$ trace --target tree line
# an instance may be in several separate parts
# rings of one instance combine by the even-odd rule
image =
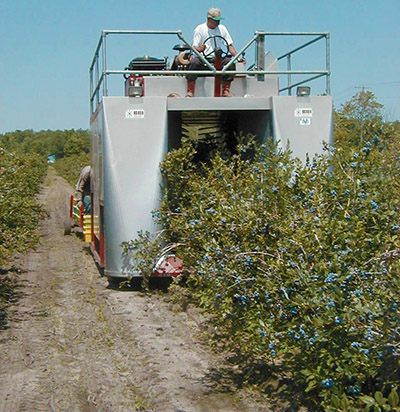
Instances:
[[[77,155],[84,153],[89,153],[90,149],[90,133],[86,130],[79,129],[77,130],[72,129],[68,130],[54,130],[56,131],[47,130],[35,132],[32,130],[18,130],[0,135],[0,144],[10,152],[27,153],[34,153],[40,156],[47,156],[54,153],[57,159]]]

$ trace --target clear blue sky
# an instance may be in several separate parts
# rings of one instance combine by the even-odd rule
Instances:
[[[400,0],[283,0],[279,1],[263,0],[215,0],[194,2],[186,0],[128,0],[0,0],[0,133],[16,130],[32,129],[36,131],[50,129],[89,128],[89,87],[88,70],[102,29],[182,30],[185,37],[191,39],[194,27],[205,20],[206,11],[213,6],[220,8],[225,19],[224,23],[230,31],[237,49],[241,49],[258,29],[270,31],[325,31],[331,33],[331,86],[335,107],[339,107],[364,86],[374,92],[379,102],[385,105],[385,115],[388,120],[400,120]],[[164,50],[152,40],[142,37],[129,46],[122,42],[116,47],[117,55],[116,60],[122,67],[109,67],[122,70],[132,58],[146,54],[162,57],[166,55],[173,56],[172,49]],[[321,66],[312,69],[325,69]]]

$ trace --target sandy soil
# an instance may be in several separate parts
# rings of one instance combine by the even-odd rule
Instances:
[[[13,264],[22,270],[19,275],[21,298],[11,308],[8,329],[0,332],[0,411],[138,411],[268,411],[267,401],[243,391],[218,391],[216,383],[213,379],[215,368],[224,367],[224,359],[209,347],[204,336],[204,318],[193,308],[184,312],[176,309],[165,294],[115,290],[108,287],[107,279],[101,277],[88,248],[77,235],[63,236],[63,222],[67,213],[68,196],[72,191],[71,187],[50,168],[48,176],[40,197],[49,215],[41,227],[41,242],[37,249],[17,259]]]

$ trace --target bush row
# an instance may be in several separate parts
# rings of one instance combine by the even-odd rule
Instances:
[[[12,253],[24,251],[33,246],[39,239],[36,230],[42,211],[36,200],[36,196],[46,171],[46,163],[36,155],[15,155],[0,147],[0,328],[4,327],[7,303],[15,294],[15,281],[6,275],[1,274],[2,268]]]
[[[43,159],[36,155],[16,155],[0,148],[0,225],[1,229],[0,234],[0,263],[3,263],[6,257],[12,252],[25,250],[32,246],[37,241],[38,235],[34,233],[41,214],[41,210],[36,200],[36,196],[43,179],[46,172],[47,166]]]
[[[57,160],[54,164],[54,168],[56,169],[57,173],[70,183],[74,188],[79,177],[81,171],[84,166],[90,165],[90,154],[83,152],[82,153],[69,155]]]
[[[398,408],[400,337],[398,257],[400,253],[399,186],[400,158],[381,133],[366,138],[363,146],[326,147],[326,154],[311,160],[305,165],[292,158],[289,151],[278,150],[272,143],[260,145],[251,140],[239,144],[231,157],[218,152],[203,163],[195,162],[198,146],[189,139],[179,149],[169,153],[161,166],[167,185],[161,207],[154,215],[163,230],[155,240],[148,234],[141,234],[139,240],[125,245],[125,250],[130,252],[141,270],[149,270],[155,263],[166,244],[186,263],[187,286],[199,303],[213,314],[219,333],[228,349],[237,353],[240,359],[264,365],[282,377],[290,377],[290,385],[286,388],[299,403],[310,409],[353,410]]]

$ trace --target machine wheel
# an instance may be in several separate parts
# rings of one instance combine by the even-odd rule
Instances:
[[[108,287],[111,289],[128,291],[126,290],[133,291],[137,291],[141,290],[142,277],[135,277],[129,280],[127,278],[123,277],[119,277],[107,276],[109,285]]]
[[[70,218],[66,218],[64,221],[64,235],[70,235],[71,233],[71,220]]]
[[[122,280],[122,279],[118,277],[108,276],[107,279],[108,279],[109,287],[112,289],[119,289],[119,286]]]

